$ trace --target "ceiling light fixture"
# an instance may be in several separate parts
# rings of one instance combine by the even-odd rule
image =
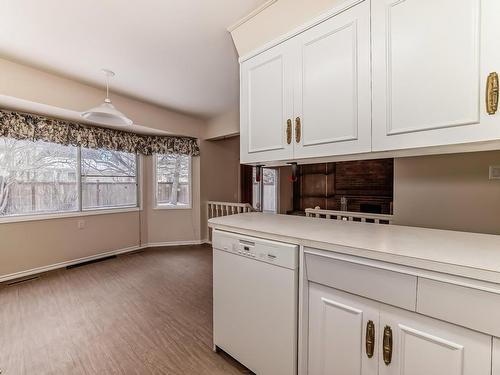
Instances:
[[[113,105],[109,96],[109,82],[110,78],[114,77],[115,73],[111,71],[106,69],[102,69],[105,76],[106,82],[106,97],[103,103],[96,107],[82,113],[81,116],[86,119],[90,121],[102,124],[111,125],[127,125],[129,126],[133,124],[133,121],[127,117],[121,112],[116,109]]]

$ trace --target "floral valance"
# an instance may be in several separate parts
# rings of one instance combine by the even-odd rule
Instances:
[[[199,149],[196,139],[186,137],[166,136],[153,136],[143,135],[112,129],[91,126],[65,120],[55,119],[43,116],[4,110],[0,110],[0,136],[8,137],[20,140],[44,141],[67,145],[79,146],[88,148],[101,149],[99,148],[149,155],[156,153],[174,153],[195,156],[199,156]]]

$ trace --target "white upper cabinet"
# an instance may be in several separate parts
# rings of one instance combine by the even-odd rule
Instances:
[[[294,102],[294,116],[301,120],[301,133],[299,142],[295,139],[295,158],[315,157],[366,152],[371,151],[370,41],[370,9],[369,0],[335,16],[298,36],[299,45]]]
[[[498,75],[495,89],[494,80],[488,78],[495,72],[500,73],[500,26],[500,0],[345,0],[327,14],[305,26],[303,31],[290,34],[281,43],[241,62],[241,163],[261,163],[385,151],[392,151],[436,147],[432,152],[440,152],[444,146],[490,141],[497,141],[484,146],[492,147],[500,142],[500,111],[487,110],[487,103],[498,103]],[[454,146],[455,153],[462,150]]]
[[[500,1],[493,0],[372,0],[373,118],[373,151],[392,150],[463,143],[496,139],[500,138],[500,115],[488,115],[486,108],[486,82],[490,72],[500,71],[500,51],[498,44],[500,33],[497,23],[500,16]]]
[[[290,39],[246,61],[241,64],[240,123],[241,163],[251,163],[369,152],[371,148],[370,47],[370,1],[366,0]]]
[[[240,158],[242,163],[250,163],[271,160],[291,159],[293,155],[293,148],[291,137],[287,140],[287,120],[290,119],[290,132],[291,130],[291,119],[293,115],[293,83],[292,78],[293,68],[293,52],[289,43],[285,42],[243,63],[241,67],[241,84],[240,133],[241,139]]]

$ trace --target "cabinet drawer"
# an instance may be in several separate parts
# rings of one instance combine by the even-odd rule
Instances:
[[[413,276],[338,259],[325,255],[320,255],[306,252],[306,270],[308,280],[361,296],[413,311],[415,311],[416,305],[416,292],[417,278]]]
[[[500,294],[428,279],[423,278],[419,278],[418,283],[418,297],[417,312],[489,334],[496,336],[500,336],[500,325],[498,319],[498,311],[500,311]]]

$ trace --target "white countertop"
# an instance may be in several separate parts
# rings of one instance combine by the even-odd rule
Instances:
[[[500,283],[500,235],[492,235],[401,226],[342,221],[317,218],[258,213],[245,213],[241,214],[209,219],[209,224],[212,228],[311,247],[326,250],[435,271],[491,282]]]

